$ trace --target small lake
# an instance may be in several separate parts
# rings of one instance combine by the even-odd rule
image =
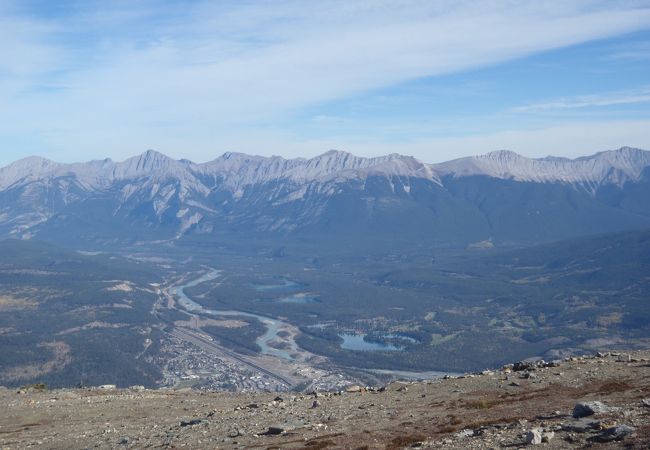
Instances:
[[[387,343],[373,342],[365,341],[365,334],[354,334],[344,333],[338,335],[343,339],[343,343],[339,346],[343,349],[357,351],[401,351],[402,348]]]

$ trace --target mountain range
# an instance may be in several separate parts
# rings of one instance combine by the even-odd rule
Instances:
[[[334,150],[310,159],[254,156],[230,152],[201,165],[187,160],[175,160],[152,150],[122,162],[105,160],[65,165],[37,157],[26,158],[0,169],[0,236],[25,239],[35,237],[60,243],[81,242],[94,246],[182,239],[194,236],[224,238],[229,236],[322,238],[335,243],[365,237],[444,245],[468,245],[481,242],[491,245],[527,244],[621,230],[650,228],[650,151],[626,147],[575,159],[552,157],[531,159],[506,150],[431,165],[412,157],[394,154],[369,159]]]

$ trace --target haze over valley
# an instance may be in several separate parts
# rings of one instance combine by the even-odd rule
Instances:
[[[398,154],[368,159],[335,150],[311,159],[269,158],[227,153],[204,165],[170,158],[151,150],[120,163],[106,160],[66,165],[40,158],[27,158],[0,169],[0,226],[4,239],[1,264],[3,311],[0,338],[6,355],[0,372],[2,385],[17,386],[41,381],[59,387],[106,384],[241,390],[337,389],[349,382],[373,383],[392,378],[419,378],[482,369],[533,356],[551,359],[613,347],[640,347],[647,342],[650,235],[650,152],[625,147],[575,159],[557,158],[529,159],[505,150],[433,165]]]

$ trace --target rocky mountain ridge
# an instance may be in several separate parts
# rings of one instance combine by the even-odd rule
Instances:
[[[74,177],[87,187],[100,189],[121,180],[138,178],[144,176],[157,179],[176,178],[196,186],[200,177],[223,177],[225,184],[235,188],[242,185],[261,184],[276,180],[287,179],[299,183],[342,177],[362,177],[371,173],[389,175],[422,178],[437,181],[446,176],[463,177],[480,175],[494,178],[533,182],[548,182],[577,183],[589,185],[614,184],[620,186],[626,182],[637,182],[644,170],[650,166],[650,151],[627,147],[573,159],[554,157],[538,158],[528,158],[507,150],[494,151],[483,155],[462,158],[437,164],[427,164],[413,157],[396,154],[369,158],[356,156],[346,152],[333,150],[309,159],[302,158],[288,159],[277,156],[265,157],[229,152],[207,163],[195,163],[188,160],[175,160],[152,149],[122,162],[115,162],[109,159],[84,163],[63,164],[34,156],[20,160],[0,169],[0,189],[7,189],[16,185],[46,178]]]
[[[412,157],[395,154],[373,158],[358,157],[341,151],[330,151],[312,159],[250,156],[231,152],[204,164],[170,158],[152,150],[122,162],[105,160],[65,165],[33,156],[0,169],[0,237],[39,238],[61,243],[73,229],[82,241],[104,245],[108,242],[175,240],[187,235],[227,235],[233,232],[250,236],[277,234],[322,235],[337,241],[343,235],[400,235],[407,241],[430,240],[440,243],[465,245],[487,239],[537,242],[602,232],[650,227],[650,208],[644,200],[650,185],[650,152],[627,147],[573,160],[562,158],[530,159],[504,150],[438,164],[427,164]],[[539,215],[552,226],[542,226],[532,215]],[[530,227],[515,225],[530,221]]]

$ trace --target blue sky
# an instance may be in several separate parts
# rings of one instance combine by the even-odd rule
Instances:
[[[118,0],[0,0],[0,165],[34,154],[65,162],[109,157],[119,160],[152,148],[177,158],[208,161],[227,151],[291,157],[316,155],[333,148],[368,156],[396,152],[433,162],[506,148],[534,158],[550,154],[574,157],[627,145],[650,149],[650,1],[578,0],[557,1],[269,0],[206,1]]]

